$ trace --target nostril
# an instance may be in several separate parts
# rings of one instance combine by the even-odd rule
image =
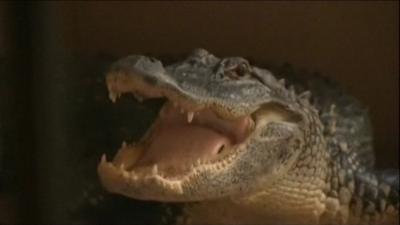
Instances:
[[[221,145],[217,152],[217,154],[219,154],[224,150],[225,146],[226,145]]]

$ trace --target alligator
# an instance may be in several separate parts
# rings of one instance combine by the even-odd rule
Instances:
[[[139,141],[131,143],[124,142],[111,162],[103,155],[97,169],[102,186],[108,191],[139,200],[184,203],[183,213],[175,221],[179,224],[399,224],[399,170],[378,170],[374,168],[373,140],[367,111],[352,97],[331,92],[318,82],[310,85],[287,85],[284,79],[279,79],[269,70],[254,66],[247,60],[241,57],[218,58],[204,49],[197,49],[184,60],[165,66],[158,59],[140,55],[130,55],[115,62],[105,77],[110,99],[114,102],[123,94],[131,94],[140,101],[162,97],[165,102],[153,124]],[[304,87],[310,90],[298,91]]]

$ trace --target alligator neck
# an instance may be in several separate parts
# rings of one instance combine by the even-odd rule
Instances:
[[[399,171],[374,171],[361,168],[352,168],[343,163],[344,159],[340,160],[335,160],[331,163],[327,182],[328,186],[326,190],[326,210],[324,214],[324,219],[330,221],[335,221],[339,224],[398,224],[398,217],[397,213],[399,208]]]

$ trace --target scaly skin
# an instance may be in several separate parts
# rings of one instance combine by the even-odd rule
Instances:
[[[183,214],[176,222],[190,224],[380,224],[398,224],[399,192],[399,173],[379,172],[373,170],[372,139],[370,135],[368,118],[352,98],[333,98],[323,86],[312,84],[306,85],[316,97],[310,98],[310,92],[296,93],[295,88],[287,88],[282,80],[278,81],[269,71],[250,65],[247,60],[237,57],[220,59],[199,48],[184,61],[165,67],[158,60],[142,56],[130,56],[115,63],[106,77],[111,100],[115,101],[122,93],[132,93],[139,98],[167,98],[166,106],[161,110],[159,120],[137,144],[123,145],[112,162],[108,162],[104,156],[98,168],[100,179],[107,190],[137,199],[171,202],[188,202]],[[141,165],[140,160],[146,157],[146,151],[156,138],[157,128],[163,119],[173,111],[172,103],[188,112],[188,120],[199,118],[207,112],[225,121],[233,129],[245,126],[244,134],[237,135],[240,140],[225,148],[222,154],[212,153],[200,160],[189,158],[174,163],[183,167],[175,177],[162,167]],[[175,141],[180,141],[178,136]]]

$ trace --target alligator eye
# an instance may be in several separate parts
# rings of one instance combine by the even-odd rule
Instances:
[[[244,63],[239,64],[235,69],[235,73],[239,76],[242,77],[247,74],[248,70],[248,68],[246,64]]]
[[[244,59],[232,58],[228,58],[230,59],[225,59],[221,61],[216,69],[216,74],[222,74],[227,77],[234,80],[240,79],[240,78],[250,74],[251,70],[251,68],[247,61],[242,60]]]

